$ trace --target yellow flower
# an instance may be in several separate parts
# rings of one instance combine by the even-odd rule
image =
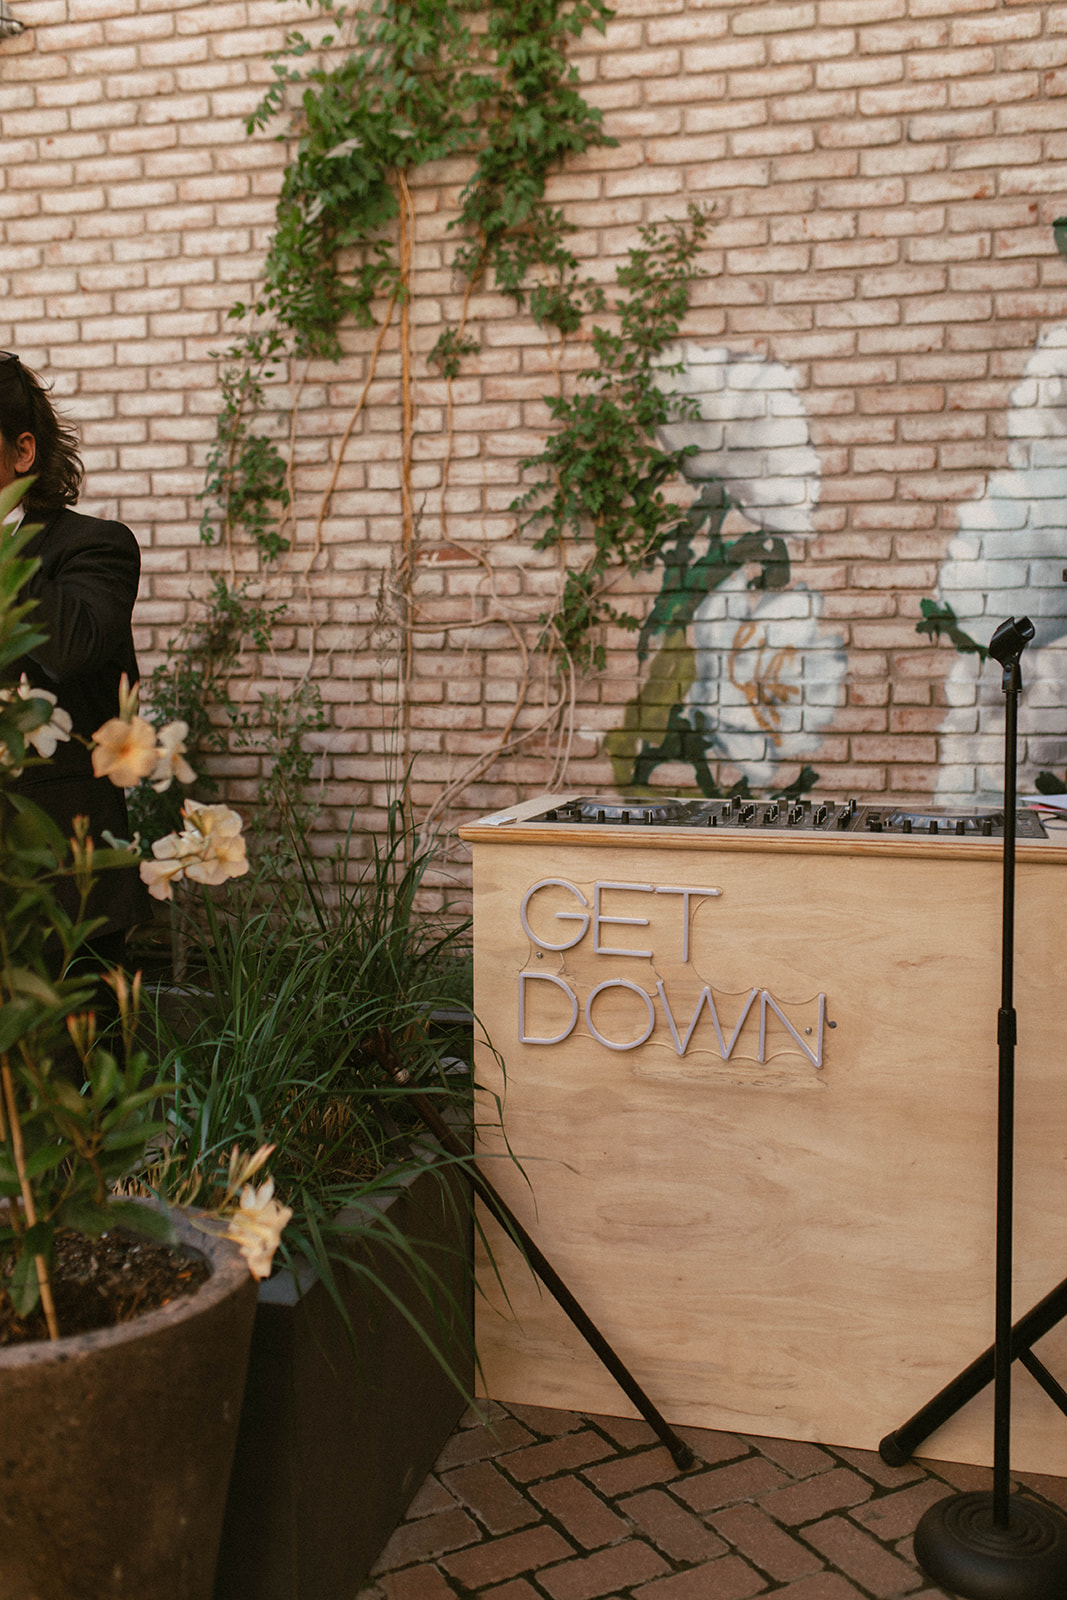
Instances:
[[[152,859],[142,860],[139,867],[140,876],[151,896],[160,900],[173,900],[173,884],[182,880],[188,862],[196,855],[200,843],[199,836],[184,830],[181,834],[171,833],[153,842],[152,847]]]
[[[27,675],[23,673],[16,693],[23,700],[41,700],[51,705],[53,709],[49,720],[28,731],[25,735],[26,743],[32,747],[41,758],[48,759],[53,756],[58,743],[69,741],[72,729],[72,720],[69,713],[57,705],[57,696],[52,692],[29,685]],[[16,697],[10,690],[0,693],[0,699],[11,701]]]
[[[161,900],[173,900],[173,883],[180,880],[183,875],[183,864],[178,857],[160,859],[142,860],[139,869],[141,879],[145,884],[151,897]]]
[[[48,720],[23,732],[25,743],[45,760],[53,756],[58,743],[69,741],[72,729],[72,721],[69,713],[57,706],[57,698],[54,693],[30,685],[27,675],[23,672],[17,690],[8,688],[0,690],[0,704],[15,704],[17,700],[30,701],[36,700],[45,702],[53,708]],[[22,769],[13,767],[10,753],[5,745],[0,744],[0,765],[10,769],[15,777],[20,775]]]
[[[121,718],[110,719],[95,732],[92,759],[94,775],[98,777],[107,776],[116,787],[129,788],[154,771],[157,763],[156,735],[152,725],[136,714],[128,721]]]
[[[238,1243],[254,1277],[261,1279],[269,1277],[273,1255],[280,1241],[281,1234],[292,1215],[292,1208],[285,1207],[273,1198],[274,1186],[273,1179],[268,1179],[258,1189],[249,1182],[242,1189],[239,1209],[228,1220],[226,1236]]]
[[[195,774],[185,759],[187,747],[184,741],[189,731],[187,722],[178,720],[167,725],[159,732],[156,754],[156,764],[150,775],[153,788],[159,794],[168,789],[174,778],[184,785],[191,784],[195,779]]]
[[[153,859],[140,862],[140,875],[151,896],[161,900],[173,899],[173,885],[184,877],[208,885],[218,885],[249,870],[245,841],[241,834],[242,820],[238,813],[222,804],[208,805],[188,798],[181,810],[187,824],[180,834],[172,833],[152,843]]]
[[[222,804],[207,805],[190,799],[183,804],[182,813],[190,825],[185,829],[182,837],[199,843],[198,848],[190,853],[193,858],[185,866],[185,875],[194,881],[209,885],[218,885],[233,877],[244,875],[249,869],[245,841],[241,833],[242,820],[239,814]]]

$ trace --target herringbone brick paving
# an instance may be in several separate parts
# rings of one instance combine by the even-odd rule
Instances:
[[[644,1422],[493,1402],[469,1410],[412,1502],[357,1600],[666,1600],[739,1600],[771,1594],[790,1600],[946,1600],[913,1563],[912,1533],[926,1507],[953,1491],[990,1487],[989,1470],[928,1460],[890,1469],[872,1452],[686,1428],[679,1430],[697,1454],[698,1466],[682,1474]],[[1018,1483],[1067,1508],[1067,1480],[1017,1473]]]

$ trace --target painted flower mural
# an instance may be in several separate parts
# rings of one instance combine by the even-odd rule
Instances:
[[[657,767],[686,763],[704,794],[721,793],[710,763],[725,762],[741,774],[734,790],[773,785],[782,765],[814,754],[842,696],[845,661],[842,638],[821,626],[822,596],[792,582],[785,535],[810,535],[820,490],[820,470],[793,368],[760,357],[687,342],[664,351],[664,386],[697,404],[700,416],[670,423],[658,433],[662,448],[686,453],[681,472],[698,492],[686,518],[663,551],[663,584],[639,637],[639,657],[650,660],[645,681],[607,745],[619,786],[648,786]],[[804,767],[795,786],[809,787],[814,776]]]
[[[700,420],[678,420],[659,431],[660,446],[673,451],[692,449],[682,468],[688,480],[696,484],[722,484],[733,505],[755,526],[777,533],[811,533],[820,490],[820,462],[813,446],[794,368],[750,354],[740,354],[721,347],[706,348],[690,343],[667,347],[663,363],[682,371],[665,375],[663,386],[699,405]]]
[[[774,783],[780,763],[800,762],[817,750],[821,730],[832,718],[839,699],[845,656],[827,645],[841,641],[821,631],[822,596],[799,585],[781,591],[749,591],[743,573],[735,573],[700,603],[694,621],[695,677],[686,699],[686,714],[693,723],[699,716],[708,742],[707,753],[738,768],[753,786],[764,787]]]
[[[1011,396],[1007,419],[1009,468],[990,476],[984,496],[960,506],[959,527],[939,576],[937,601],[950,609],[960,632],[985,647],[997,625],[1010,615],[1029,615],[1036,627],[1035,641],[1023,658],[1024,692],[1020,708],[1020,780],[1024,789],[1032,788],[1039,770],[1067,766],[1067,588],[1063,581],[1067,542],[1067,327],[1050,328],[1041,338]],[[999,673],[973,650],[957,655],[945,686],[949,706],[941,725],[937,801],[944,805],[995,804],[1002,793],[1004,705]]]

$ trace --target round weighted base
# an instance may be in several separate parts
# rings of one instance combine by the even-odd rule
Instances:
[[[1067,1517],[1053,1508],[1017,1494],[1010,1497],[1008,1527],[998,1526],[994,1519],[992,1492],[974,1492],[948,1497],[929,1508],[920,1521],[914,1537],[915,1558],[926,1574],[950,1593],[968,1600],[1063,1600],[1067,1594]]]

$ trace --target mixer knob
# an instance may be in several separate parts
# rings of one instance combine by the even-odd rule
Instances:
[[[644,821],[646,825],[651,825],[653,821],[653,812],[647,808],[644,813]]]
[[[790,810],[788,816],[788,822],[791,824],[797,824],[803,820],[804,813],[802,804],[796,804]]]
[[[780,809],[779,805],[775,803],[768,806],[764,816],[764,822],[768,825],[772,825],[778,822],[780,814]]]
[[[937,820],[932,818],[929,823],[928,830],[930,834],[935,835],[938,833],[939,829]]]
[[[630,822],[630,811],[627,809],[622,809],[620,816],[620,822],[624,825],[628,825]]]
[[[549,822],[556,822],[558,819],[558,812],[554,809],[550,809],[545,816],[545,820]]]
[[[596,822],[599,824],[603,824],[606,819],[606,814],[604,809],[598,809],[596,815]]]
[[[982,836],[987,837],[992,836],[993,830],[992,820],[987,817],[982,820],[981,828]]]
[[[913,824],[911,818],[904,818],[902,825],[902,832],[905,834],[911,834],[913,831]]]
[[[879,833],[883,830],[883,823],[880,814],[874,813],[867,818],[867,827],[869,831]]]
[[[813,822],[816,827],[820,826],[826,821],[828,813],[826,805],[820,805],[815,810],[813,814]]]
[[[837,816],[837,826],[839,830],[844,830],[848,828],[851,819],[851,815],[846,809]]]
[[[966,832],[966,824],[963,818],[956,819],[955,828],[955,835],[964,835]]]

